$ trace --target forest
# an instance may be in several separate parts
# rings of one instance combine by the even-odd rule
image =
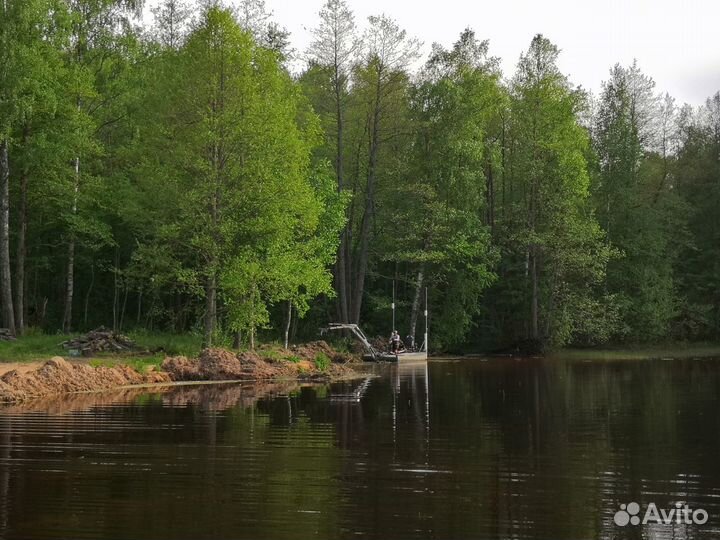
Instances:
[[[317,17],[310,48],[294,51],[291,35],[274,21],[263,0],[241,2],[162,0],[150,8],[138,0],[3,0],[0,4],[0,301],[2,326],[17,336],[33,332],[70,333],[100,326],[203,335],[203,343],[253,348],[257,341],[313,340],[328,321],[360,323],[368,334],[389,334],[394,291],[400,335],[421,335],[427,290],[433,351],[452,351],[720,340],[720,91],[698,107],[680,104],[659,90],[638,64],[596,67],[607,75],[598,96],[578,87],[558,69],[559,48],[543,35],[532,36],[513,73],[502,73],[491,43],[466,28],[453,44],[434,44],[428,57],[421,57],[421,42],[384,14],[357,21],[346,0],[328,0]]]

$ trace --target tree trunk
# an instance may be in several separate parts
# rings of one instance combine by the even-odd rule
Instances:
[[[494,194],[495,192],[492,159],[488,159],[487,180],[486,192],[487,202],[487,219],[491,234],[493,236],[495,221],[495,198]]]
[[[215,331],[215,327],[217,311],[216,300],[217,286],[216,281],[216,273],[213,265],[210,273],[207,278],[206,287],[206,307],[203,347],[207,348],[213,346],[213,335]]]
[[[253,284],[251,300],[251,319],[249,340],[250,348],[253,352],[255,349],[255,334],[256,330],[255,311],[255,302],[257,290],[257,285]]]
[[[119,291],[118,275],[119,273],[119,247],[116,249],[113,276],[114,276],[113,291],[113,304],[112,308],[113,320],[113,331],[118,331]]]
[[[335,273],[336,279],[336,283],[338,307],[340,322],[349,323],[348,295],[347,286],[346,240],[347,235],[345,230],[342,231]],[[342,92],[340,80],[339,68],[336,63],[335,70],[336,125],[337,127],[336,170],[338,187],[338,193],[342,192],[344,188],[343,138],[344,122],[342,111]],[[347,224],[344,229],[347,229]]]
[[[355,296],[353,304],[352,322],[358,325],[361,310],[369,255],[368,251],[371,226],[374,215],[374,193],[379,145],[379,124],[381,113],[381,105],[380,101],[381,95],[381,73],[377,73],[378,81],[377,82],[370,150],[367,186],[366,190],[365,211],[362,222],[358,262]]]
[[[335,68],[335,118],[337,129],[337,146],[335,156],[335,170],[337,174],[338,188],[338,193],[342,193],[344,186],[343,140],[343,131],[344,125],[342,111],[342,90],[340,86],[340,77],[339,68],[336,63]],[[335,269],[335,277],[338,296],[338,302],[340,321],[345,323],[349,322],[348,302],[346,276],[347,276],[345,247],[346,237],[345,229],[343,231],[340,240],[340,246],[338,252],[338,257]]]
[[[142,309],[142,304],[143,292],[141,287],[138,293],[137,313],[136,320],[136,325],[138,326],[140,325]]]
[[[536,245],[531,248],[531,264],[530,268],[532,291],[531,314],[532,339],[539,339],[538,322],[539,315],[538,282],[537,255]]]
[[[85,298],[83,324],[87,328],[88,319],[89,305],[90,298],[94,284],[95,277],[94,268],[94,262],[91,266],[91,278]]]
[[[242,340],[241,330],[240,332],[239,330],[234,333],[233,346],[234,350],[239,350],[241,346]]]
[[[216,254],[219,247],[219,242],[217,238],[218,218],[220,194],[218,166],[219,168],[219,149],[216,143],[213,148],[212,161],[213,168],[216,172],[215,177],[215,189],[210,202],[210,214],[212,226],[213,241],[214,245],[211,248],[212,252],[208,266],[209,270],[206,285],[206,306],[204,340],[204,347],[211,347],[213,344],[213,335],[216,329],[217,321],[217,290],[218,258]]]
[[[297,334],[299,317],[297,316],[296,316],[292,318],[292,321],[290,335],[290,341],[291,341],[295,342]],[[297,310],[295,310],[296,312],[297,314]]]
[[[129,288],[126,282],[125,287],[125,289],[122,307],[120,315],[119,323],[119,327],[118,331],[122,332],[127,303],[128,293]]]
[[[289,338],[290,328],[292,320],[292,302],[288,300],[288,305],[286,322],[284,336],[284,348],[287,349],[289,344]]]
[[[47,311],[48,298],[44,296],[41,306],[38,310],[38,326],[42,328],[45,326],[45,322]]]
[[[346,231],[342,231],[335,270],[335,278],[337,297],[337,311],[340,322],[349,323],[348,299],[346,277],[347,273],[346,264]]]
[[[354,232],[353,228],[355,221],[355,215],[358,202],[357,194],[360,182],[360,162],[363,145],[362,141],[368,132],[370,122],[369,117],[364,125],[363,136],[358,138],[358,142],[355,151],[355,156],[350,207],[348,211],[348,220],[345,232],[345,279],[346,291],[345,295],[348,303],[348,310],[349,322],[352,322],[354,295],[354,282],[356,263],[354,249]]]
[[[75,260],[76,240],[74,232],[71,232],[70,240],[68,246],[66,287],[65,304],[62,328],[64,333],[69,333],[72,325],[72,307],[74,291],[74,270]],[[80,176],[80,157],[75,157],[75,180],[72,213],[74,216],[77,212]]]
[[[373,196],[369,195],[367,197],[365,214],[362,222],[360,243],[358,259],[358,266],[355,293],[353,304],[352,317],[352,323],[359,324],[361,310],[363,297],[365,280],[367,269],[369,253],[368,254],[370,230],[374,204],[370,199]]]
[[[421,265],[417,275],[416,284],[411,313],[410,326],[410,335],[413,341],[408,345],[411,346],[415,345],[416,328],[420,307],[424,277],[424,265]]]
[[[20,179],[20,206],[18,215],[19,219],[18,240],[16,262],[15,309],[15,321],[17,334],[20,335],[24,332],[25,326],[25,315],[26,311],[25,302],[25,266],[27,254],[26,240],[28,216],[27,204],[29,172],[29,168],[26,164]],[[27,144],[30,132],[29,128],[26,124],[23,130],[23,145]]]
[[[9,171],[8,142],[6,138],[0,144],[0,290],[0,298],[2,305],[3,324],[14,335],[16,331],[13,306],[11,276],[9,248],[9,208],[10,204],[9,197]]]

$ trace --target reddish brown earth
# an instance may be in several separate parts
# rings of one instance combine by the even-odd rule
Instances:
[[[182,356],[166,358],[162,366],[163,371],[167,372],[174,381],[260,380],[277,379],[325,380],[336,379],[354,375],[357,372],[346,364],[354,359],[350,356],[336,351],[323,341],[317,341],[288,350],[281,350],[270,353],[267,349],[256,352],[234,352],[222,349],[207,349],[202,351],[198,359],[189,359]],[[314,361],[321,352],[331,360],[330,366],[324,370],[319,369]]]
[[[142,374],[127,366],[120,365],[113,367],[99,367],[95,368],[87,364],[79,363],[71,363],[60,357],[54,357],[39,368],[23,373],[17,370],[7,371],[0,379],[0,401],[19,401],[31,398],[60,394],[89,391],[95,391],[120,387],[129,385],[168,382],[172,379],[165,373],[152,371]]]
[[[93,367],[85,363],[72,363],[57,356],[42,365],[18,366],[0,375],[0,402],[13,402],[36,398],[82,392],[92,392],[142,384],[169,383],[179,381],[212,381],[235,380],[261,381],[284,380],[334,380],[358,376],[358,372],[346,364],[353,360],[352,356],[337,352],[322,340],[287,350],[276,350],[262,349],[257,352],[233,352],[222,349],[205,349],[196,360],[181,356],[165,358],[161,371],[151,371],[140,373],[129,366],[119,365],[112,367]],[[324,370],[317,367],[315,360],[321,353],[332,361]]]

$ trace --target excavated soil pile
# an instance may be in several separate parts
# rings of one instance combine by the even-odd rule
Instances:
[[[290,353],[296,355],[302,359],[313,361],[319,354],[323,354],[329,358],[334,363],[344,364],[355,361],[356,357],[350,354],[337,351],[324,341],[320,340],[297,346],[291,346]]]
[[[72,363],[56,356],[37,369],[23,372],[15,369],[0,376],[0,402],[13,402],[36,398],[81,392],[93,392],[140,384],[163,383],[178,381],[207,381],[240,380],[269,381],[274,379],[295,380],[327,380],[357,377],[359,373],[346,364],[354,357],[336,351],[321,340],[288,350],[266,349],[259,352],[234,353],[223,349],[205,349],[198,359],[189,359],[181,356],[165,358],[161,371],[150,371],[143,374],[126,365],[95,368],[85,363]]]
[[[381,336],[376,336],[368,339],[373,348],[377,351],[389,351],[389,338],[385,338]],[[367,351],[362,343],[356,340],[352,343],[352,349],[354,353],[358,355],[362,355],[367,354]]]
[[[236,353],[222,349],[204,349],[198,359],[189,359],[183,356],[166,358],[161,368],[175,381],[242,380],[295,379],[334,379],[355,375],[355,370],[344,364],[352,360],[351,356],[335,351],[322,340],[288,350],[249,352]],[[326,366],[315,360],[324,357],[330,360],[330,364]]]
[[[11,371],[0,377],[0,402],[22,401],[26,399],[67,393],[104,390],[128,385],[149,383],[170,382],[170,377],[165,373],[151,371],[146,374],[142,374],[127,366],[103,367],[94,368],[90,365],[71,363],[59,357],[54,357],[38,369],[22,374],[15,370]]]

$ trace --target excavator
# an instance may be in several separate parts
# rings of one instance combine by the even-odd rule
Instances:
[[[352,333],[358,339],[365,349],[366,353],[362,356],[365,361],[385,362],[396,362],[427,361],[427,332],[425,335],[425,340],[419,351],[400,351],[396,353],[377,350],[370,342],[362,330],[357,324],[343,323],[330,323],[329,326],[320,330],[321,335],[331,331],[339,331],[346,330]]]

